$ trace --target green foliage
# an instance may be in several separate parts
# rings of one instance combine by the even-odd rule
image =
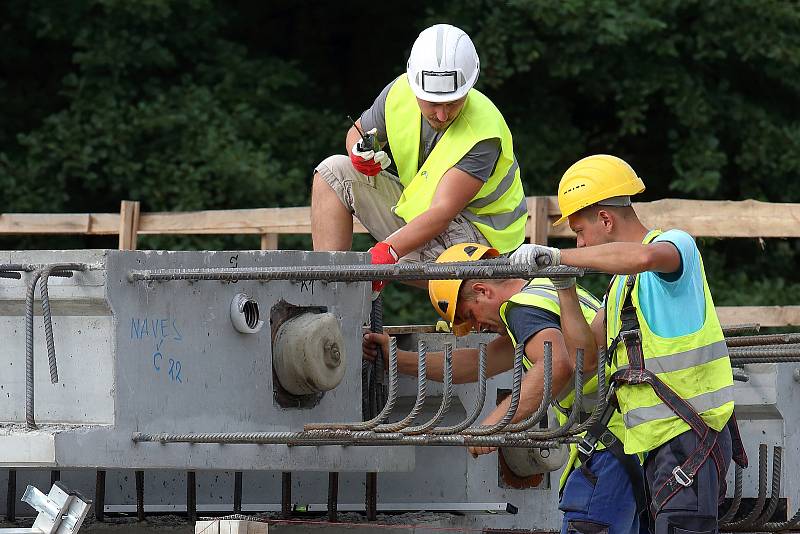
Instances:
[[[790,203],[800,198],[800,68],[800,12],[793,3],[740,0],[560,0],[465,0],[418,9],[413,4],[379,25],[355,3],[312,3],[299,11],[293,1],[125,0],[11,0],[0,4],[0,201],[5,212],[54,212],[117,211],[120,199],[139,199],[145,211],[308,205],[311,168],[327,154],[341,151],[346,116],[366,108],[389,79],[403,70],[414,35],[428,23],[446,21],[462,26],[475,40],[483,65],[479,86],[499,106],[511,126],[527,194],[552,194],[563,171],[581,156],[599,152],[614,153],[630,161],[649,186],[642,198],[756,199]],[[703,240],[701,244],[717,304],[784,304],[798,302],[797,241]],[[392,283],[386,293],[387,322],[429,322],[434,317],[424,293]],[[143,238],[140,246],[158,248],[257,248],[254,236],[196,237],[152,237]],[[5,239],[5,247],[114,246],[106,238]],[[286,248],[309,248],[308,236],[281,238]],[[370,238],[357,236],[354,249],[367,250]],[[587,280],[594,292],[603,292],[604,280]]]

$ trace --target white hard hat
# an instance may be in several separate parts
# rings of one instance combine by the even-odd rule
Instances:
[[[428,102],[450,102],[464,97],[477,81],[480,69],[479,59],[475,48],[470,38],[463,30],[448,24],[437,24],[422,31],[412,47],[407,66],[408,79],[411,87],[417,97]]]

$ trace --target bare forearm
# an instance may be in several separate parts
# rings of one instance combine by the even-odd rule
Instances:
[[[558,291],[561,316],[561,328],[570,362],[574,370],[576,353],[578,349],[582,349],[584,353],[584,372],[591,372],[596,370],[597,360],[597,348],[594,335],[590,326],[586,321],[581,310],[575,286],[568,289]]]
[[[561,249],[561,263],[565,265],[593,269],[612,274],[633,274],[651,270],[652,266],[646,249],[647,245],[643,245],[639,243],[621,242],[614,242],[588,247],[572,249]]]
[[[345,150],[347,154],[349,154],[354,144],[360,140],[361,136],[355,127],[351,127],[348,131],[346,135],[346,143]],[[360,126],[360,119],[355,122]]]

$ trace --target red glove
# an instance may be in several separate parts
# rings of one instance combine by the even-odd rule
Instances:
[[[350,154],[351,162],[354,168],[359,172],[367,176],[375,176],[382,171],[382,165],[370,156],[370,159],[366,159],[352,152]],[[374,154],[373,150],[368,152],[368,154]]]
[[[371,264],[377,265],[395,264],[399,259],[398,255],[391,245],[385,242],[379,242],[368,251],[371,255]],[[386,281],[376,280],[372,282],[373,300],[378,296],[380,292],[386,285]]]

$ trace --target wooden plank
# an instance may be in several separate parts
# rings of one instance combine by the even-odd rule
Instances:
[[[720,321],[723,326],[748,323],[757,323],[764,327],[796,326],[800,325],[800,306],[717,306],[716,308]]]
[[[271,233],[261,234],[261,250],[278,250],[278,242],[279,234]]]
[[[119,223],[119,250],[136,250],[137,244],[137,234],[140,217],[140,203],[137,201],[121,200]]]
[[[156,212],[142,215],[139,234],[263,234],[268,233],[311,234],[310,207],[292,207],[290,208],[263,208],[243,210],[211,210],[191,212]],[[354,219],[354,232],[359,233],[367,232],[361,223]]]
[[[675,228],[682,229],[697,237],[744,238],[769,237],[790,238],[799,236],[797,221],[800,221],[800,203],[770,203],[753,200],[733,201],[710,201],[675,199],[665,199],[652,202],[634,203],[634,207],[644,224],[649,227],[666,229]],[[550,230],[550,237],[575,237],[566,223]],[[557,219],[560,214],[555,196],[549,198],[548,214],[552,220]]]
[[[526,235],[531,243],[534,243],[546,245],[548,241],[549,227],[551,226],[551,222],[548,217],[549,203],[547,197],[527,197],[527,205],[529,216],[526,226]]]

